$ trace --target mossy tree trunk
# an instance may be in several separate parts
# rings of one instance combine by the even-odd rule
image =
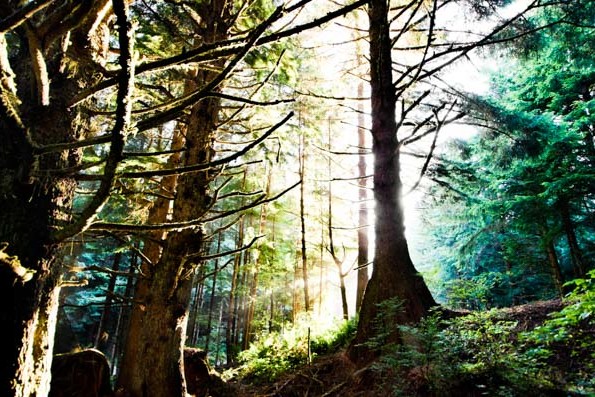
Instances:
[[[106,43],[102,41],[109,1],[103,0],[78,7],[70,2],[41,2],[5,1],[0,6],[0,18],[3,22],[3,31],[0,35],[0,300],[0,321],[6,328],[0,343],[0,396],[45,396],[49,390],[53,343],[59,300],[60,265],[57,258],[60,245],[66,235],[59,232],[71,222],[70,213],[77,184],[73,176],[81,159],[81,151],[73,147],[58,149],[53,145],[75,143],[91,135],[88,120],[81,107],[69,105],[71,100],[80,90],[97,82],[102,61],[101,55]],[[4,23],[10,20],[15,21],[12,25]],[[31,13],[20,13],[29,8]]]
[[[201,226],[195,228],[169,231],[161,243],[162,252],[159,258],[139,280],[127,342],[117,386],[132,397],[151,396],[184,396],[186,392],[182,363],[193,277],[197,264],[192,258],[198,257],[205,248],[205,232]],[[219,98],[211,97],[202,100],[191,108],[187,120],[182,166],[189,166],[208,163],[212,160],[214,136],[217,130],[221,107]],[[209,171],[189,172],[178,176],[172,215],[173,223],[199,219],[210,207],[209,185],[212,178]],[[229,16],[231,4],[226,0],[219,0],[212,3],[208,10],[204,9],[203,21],[205,25],[202,40],[206,42],[215,42],[225,39],[228,33]],[[212,81],[224,64],[225,59],[220,59],[187,77],[192,91]],[[222,89],[220,84],[214,91]]]

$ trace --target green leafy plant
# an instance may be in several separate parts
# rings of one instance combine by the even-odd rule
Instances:
[[[528,347],[526,354],[532,356],[541,361],[549,364],[550,377],[563,377],[556,370],[556,361],[561,356],[569,356],[576,365],[572,372],[563,379],[567,389],[579,393],[595,393],[595,377],[591,374],[595,373],[595,337],[593,333],[595,326],[595,270],[591,270],[585,278],[575,279],[565,284],[566,287],[573,287],[572,291],[565,296],[565,308],[552,314],[543,324],[528,332],[523,333],[521,337]]]
[[[356,324],[356,319],[340,322],[325,326],[317,325],[309,318],[305,317],[292,326],[289,326],[281,332],[274,332],[262,337],[252,344],[249,349],[240,353],[238,357],[240,364],[238,374],[241,378],[248,379],[255,384],[274,381],[286,372],[308,363],[308,359],[323,354],[330,354],[345,346],[355,336]]]

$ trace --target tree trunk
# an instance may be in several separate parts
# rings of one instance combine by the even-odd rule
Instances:
[[[213,313],[215,307],[215,303],[217,280],[218,272],[219,270],[218,266],[219,262],[219,258],[214,260],[213,279],[211,289],[209,304],[209,309],[207,319],[206,331],[205,350],[208,354],[211,334],[212,321]],[[219,254],[221,249],[222,232],[219,232],[218,235],[216,253]]]
[[[150,395],[161,396],[184,396],[185,386],[182,368],[183,347],[186,339],[187,318],[193,275],[196,265],[189,257],[200,253],[204,243],[204,231],[200,228],[168,232],[159,261],[154,266],[138,283],[138,289],[143,291],[140,299],[136,297],[128,341],[118,382],[118,386],[133,397]],[[191,109],[188,121],[183,165],[205,164],[211,160],[213,135],[217,127],[220,102],[217,98],[209,98],[202,101]],[[210,203],[208,188],[210,177],[207,172],[186,173],[178,177],[172,218],[174,222],[196,219],[203,215]],[[213,78],[213,72],[206,71],[197,74],[193,79],[204,84]],[[212,37],[216,40],[222,37]]]
[[[308,275],[308,269],[306,245],[305,216],[305,205],[304,207],[305,194],[305,137],[303,133],[300,138],[299,169],[300,181],[301,179],[300,188],[300,210],[301,232],[301,253],[302,275],[304,286],[304,297],[305,311],[310,312],[309,286]]]
[[[368,10],[370,33],[371,93],[373,151],[374,157],[375,243],[374,267],[363,299],[356,336],[349,348],[348,353],[351,359],[357,362],[364,362],[372,358],[376,353],[362,345],[378,332],[372,325],[378,311],[378,304],[389,299],[398,298],[403,304],[402,311],[395,314],[396,320],[401,324],[418,322],[436,304],[422,277],[418,274],[411,260],[405,235],[401,202],[402,185],[400,175],[399,151],[395,118],[395,92],[393,84],[390,29],[388,20],[388,3],[384,0],[371,0]],[[398,333],[395,327],[392,339],[398,341]]]
[[[547,254],[548,260],[550,267],[553,280],[557,290],[560,297],[562,297],[563,293],[563,282],[564,282],[558,258],[552,238],[548,236],[547,230],[545,226],[542,226],[542,240]]]
[[[243,349],[247,350],[254,336],[253,327],[253,322],[257,297],[257,291],[261,261],[260,253],[255,260],[250,287],[250,291],[248,299],[248,307],[245,314]],[[267,221],[267,204],[265,203],[260,206],[260,217],[258,234],[262,236],[265,232]],[[267,195],[269,195],[271,190],[272,172],[272,168],[268,166],[266,187],[265,190]]]
[[[106,354],[111,340],[113,344],[117,342],[113,339],[112,330],[114,327],[112,323],[112,298],[115,292],[116,282],[118,277],[116,273],[110,275],[108,286],[103,308],[97,329],[95,338],[94,347]],[[112,267],[113,272],[118,272],[120,268],[121,252],[116,252],[114,256]]]
[[[328,179],[329,179],[327,192],[328,206],[328,229],[329,245],[328,249],[337,268],[339,278],[342,307],[343,315],[343,319],[346,320],[349,318],[347,297],[346,292],[345,277],[346,275],[343,271],[343,260],[340,260],[336,254],[334,241],[333,226],[332,185],[331,164],[331,160],[329,156],[327,163],[328,173]],[[331,140],[330,130],[329,132],[328,141],[329,150],[330,150]]]
[[[69,101],[81,88],[96,83],[96,76],[89,65],[91,59],[97,60],[96,51],[102,43],[94,41],[96,30],[104,25],[97,11],[108,1],[97,1],[78,15],[77,24],[72,26],[69,54],[76,53],[77,57],[68,59],[78,65],[76,70],[66,67],[67,57],[60,42],[63,38],[50,23],[53,10],[46,10],[47,18],[28,21],[10,31],[12,45],[19,43],[10,49],[4,33],[0,34],[0,204],[0,297],[3,307],[0,311],[0,320],[6,328],[0,343],[0,396],[45,396],[49,391],[51,363],[59,300],[60,263],[56,260],[61,238],[56,238],[56,232],[69,223],[76,182],[67,171],[61,174],[51,171],[71,169],[80,163],[81,151],[74,149],[41,154],[36,149],[55,143],[75,142],[87,135],[89,129],[80,107],[69,107]],[[16,12],[12,4],[22,7],[25,2],[3,2],[0,6],[0,20]]]
[[[200,267],[194,278],[199,281],[193,282],[193,288],[194,294],[191,293],[191,296],[189,308],[189,314],[186,345],[197,346],[200,332],[200,312],[202,304],[202,297],[204,289],[204,282],[203,278],[204,274],[204,267]]]
[[[561,199],[558,205],[563,222],[564,231],[567,239],[571,258],[573,266],[574,274],[577,277],[584,277],[586,273],[583,256],[575,232],[575,227],[571,218],[569,202],[565,199]]]
[[[234,364],[236,360],[236,355],[237,347],[235,341],[237,340],[236,336],[237,314],[238,288],[238,280],[240,272],[240,266],[242,259],[242,253],[240,252],[234,256],[233,269],[230,288],[229,297],[227,321],[226,334],[226,360],[228,365]],[[238,227],[238,232],[236,244],[237,250],[243,246],[244,234],[244,216],[239,220]],[[244,187],[246,178],[246,172],[244,172],[244,177],[242,187]]]
[[[131,305],[130,303],[134,297],[135,271],[137,267],[138,255],[132,255],[130,262],[125,290],[123,295],[127,303],[120,306],[118,313],[118,324],[115,337],[116,342],[113,347],[110,357],[110,362],[112,365],[112,375],[117,376],[119,372],[120,362],[122,357],[122,353],[126,344],[126,332],[129,328],[131,309]]]
[[[368,268],[369,257],[368,256],[368,218],[367,201],[368,197],[367,190],[367,180],[366,176],[367,170],[366,157],[365,153],[366,149],[366,130],[364,127],[364,105],[361,99],[358,105],[358,148],[360,154],[358,161],[358,197],[359,201],[358,232],[358,257],[356,303],[356,312],[359,312],[363,298],[364,293],[369,279]],[[363,98],[364,94],[364,85],[361,81],[358,86],[358,98]]]

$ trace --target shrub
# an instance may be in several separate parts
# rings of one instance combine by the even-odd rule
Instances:
[[[291,326],[280,332],[271,333],[252,343],[249,349],[239,354],[240,367],[238,369],[239,376],[254,383],[261,383],[274,381],[286,372],[308,363],[308,359],[316,357],[317,355],[333,353],[345,346],[354,337],[356,326],[356,320],[342,321],[326,327],[322,326],[317,327],[309,317],[305,317]],[[310,340],[307,339],[310,329]],[[310,346],[310,357],[308,352]]]

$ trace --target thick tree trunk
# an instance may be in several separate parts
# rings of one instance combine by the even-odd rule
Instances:
[[[61,39],[49,24],[51,11],[47,11],[48,18],[23,24],[11,32],[12,43],[19,40],[20,44],[10,48],[4,34],[0,34],[0,290],[0,322],[7,328],[0,342],[0,396],[45,396],[49,391],[51,363],[58,307],[60,266],[56,259],[60,242],[52,234],[68,223],[76,182],[71,177],[57,174],[51,171],[69,169],[80,162],[80,151],[68,150],[41,155],[33,148],[55,143],[75,142],[86,134],[84,117],[80,118],[80,109],[68,107],[69,100],[80,88],[92,83],[92,71],[86,68],[86,62],[94,57],[97,43],[92,43],[94,31],[90,28],[96,21],[101,22],[97,12],[106,1],[98,1],[79,15],[78,23],[72,32],[70,49],[75,49],[79,57],[70,60],[78,64],[78,70],[68,70],[63,63],[65,56],[59,43]],[[21,6],[25,2],[3,2],[0,6],[0,20],[15,12],[10,3]],[[40,37],[42,31],[46,31],[46,36]]]
[[[392,65],[390,32],[388,19],[388,3],[384,0],[371,0],[368,9],[370,32],[371,92],[373,152],[375,157],[374,164],[375,234],[375,250],[373,271],[365,292],[360,313],[357,333],[347,353],[353,361],[363,362],[371,358],[375,353],[362,344],[375,335],[373,322],[378,312],[378,304],[389,299],[397,298],[403,303],[402,311],[394,314],[396,319],[401,324],[418,322],[436,304],[422,277],[418,274],[411,260],[405,235],[400,197],[402,188],[400,177],[399,155],[395,117],[395,92],[392,79]],[[398,340],[398,334],[395,326],[394,339]]]
[[[186,338],[187,317],[194,270],[196,265],[187,256],[200,253],[204,242],[204,233],[201,228],[169,232],[164,242],[160,259],[153,267],[152,271],[138,281],[138,291],[142,291],[140,298],[136,297],[127,345],[118,382],[119,386],[133,397],[151,395],[184,396],[185,386],[181,365],[183,348]],[[203,164],[210,161],[212,154],[212,136],[216,129],[220,105],[218,99],[206,99],[192,109],[188,122],[183,165]],[[172,217],[174,221],[184,221],[199,218],[209,205],[208,185],[210,176],[203,172],[180,175],[177,182],[177,188]],[[196,78],[207,82],[211,73],[205,72],[205,76]]]
[[[187,315],[195,263],[185,257],[201,252],[204,236],[202,229],[187,230],[168,232],[160,259],[151,272],[138,280],[138,289],[143,291],[142,301],[135,297],[134,313],[130,328],[130,333],[119,379],[119,385],[133,396],[155,395],[184,396],[185,388],[181,367],[182,353],[186,335]],[[218,111],[218,104],[205,101],[195,108],[192,113],[187,133],[186,147],[192,148],[186,152],[185,165],[208,162],[210,158],[211,135],[216,124],[216,115]],[[179,178],[173,216],[174,221],[195,219],[200,216],[208,204],[207,188],[208,184],[208,176],[201,173],[183,175]]]
[[[152,271],[138,282],[143,291],[141,300],[135,299],[134,312],[131,324],[129,338],[117,385],[132,397],[157,396],[184,396],[186,389],[183,370],[183,350],[186,338],[189,305],[192,287],[192,277],[197,265],[191,257],[204,251],[205,233],[201,227],[169,231],[164,242],[160,259],[153,267]],[[208,163],[212,160],[214,136],[218,126],[221,106],[219,98],[211,97],[202,100],[191,108],[187,119],[183,160],[184,166]],[[178,178],[172,216],[173,222],[186,221],[200,218],[211,205],[208,187],[212,177],[208,171],[182,174]],[[230,19],[231,4],[226,0],[211,2],[210,7],[198,9],[204,26],[201,42],[215,42],[227,38]],[[217,71],[223,69],[226,59],[219,59],[201,70],[188,76],[188,88],[193,91],[197,88],[203,87],[217,77]],[[214,91],[223,89],[220,84]]]
[[[557,253],[552,238],[548,237],[548,233],[546,227],[542,225],[541,230],[543,243],[545,248],[554,284],[560,297],[563,295],[563,286],[564,282],[563,277],[561,270]]]

